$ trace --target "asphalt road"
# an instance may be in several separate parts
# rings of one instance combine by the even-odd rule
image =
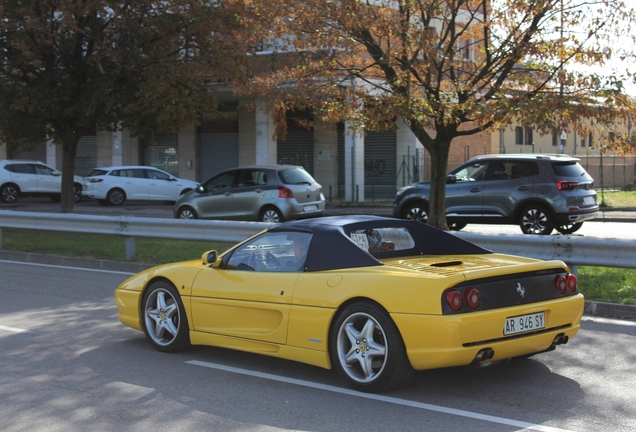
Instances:
[[[119,324],[112,290],[129,275],[125,273],[0,261],[0,429],[7,432],[38,431],[216,431],[460,431],[572,430],[577,431],[636,431],[636,374],[632,373],[636,357],[636,322],[585,317],[582,330],[569,344],[529,359],[478,368],[460,367],[418,373],[410,386],[383,395],[368,395],[349,391],[332,371],[268,357],[200,346],[180,354],[163,354],[152,349],[141,333]]]

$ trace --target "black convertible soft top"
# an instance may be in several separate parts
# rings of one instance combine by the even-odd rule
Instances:
[[[492,252],[457,237],[444,231],[419,222],[385,217],[361,215],[349,215],[314,218],[282,223],[269,228],[269,232],[284,232],[295,231],[312,233],[313,237],[309,246],[305,266],[305,271],[315,271],[384,265],[377,259],[425,255],[487,254]],[[378,252],[372,254],[358,246],[351,238],[350,233],[354,231],[383,228],[387,227],[404,228],[408,230],[415,242],[414,248],[408,249]]]

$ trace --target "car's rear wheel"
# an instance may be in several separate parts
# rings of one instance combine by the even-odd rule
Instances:
[[[551,214],[543,205],[531,205],[524,208],[519,217],[519,226],[524,234],[548,235],[554,230],[554,222]]]
[[[192,208],[188,207],[184,207],[178,210],[177,217],[179,219],[196,219],[198,218],[196,213]]]
[[[74,201],[76,202],[80,202],[82,199],[83,198],[82,193],[82,186],[78,184],[75,184],[74,187]]]
[[[118,206],[121,205],[125,201],[126,197],[124,191],[120,189],[116,188],[111,190],[110,190],[107,195],[107,200],[110,205]]]
[[[448,222],[448,226],[449,230],[454,231],[459,231],[468,225],[466,224],[468,223],[454,222]]]
[[[277,208],[269,206],[271,207],[266,207],[261,210],[259,219],[263,222],[276,223],[284,222],[284,218],[281,212]]]
[[[402,218],[416,221],[424,223],[428,223],[428,207],[425,203],[419,202],[415,202],[407,205],[402,215]]]
[[[330,333],[329,348],[332,363],[340,375],[346,379],[349,385],[361,391],[374,392],[383,391],[403,385],[413,376],[414,371],[408,360],[403,340],[397,328],[387,313],[376,304],[366,301],[360,301],[352,304],[344,308],[337,316],[334,322]]]
[[[190,346],[188,323],[184,308],[176,288],[170,283],[166,281],[156,281],[148,288],[143,297],[142,306],[144,333],[153,347],[160,351],[167,352],[178,352]]]
[[[582,227],[583,223],[584,222],[579,222],[581,223],[575,223],[562,225],[556,227],[556,230],[562,234],[571,234],[577,231]]]
[[[3,185],[0,189],[0,196],[3,202],[8,203],[14,203],[17,199],[19,194],[19,190],[14,185],[8,184],[10,185]]]

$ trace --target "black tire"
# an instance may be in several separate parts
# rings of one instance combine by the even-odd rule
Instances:
[[[423,202],[414,202],[407,205],[404,210],[402,214],[402,218],[405,219],[413,220],[424,223],[428,223],[428,205]]]
[[[466,224],[468,223],[456,222],[449,222],[448,225],[449,230],[454,231],[459,231],[468,225]]]
[[[577,231],[582,227],[583,223],[584,222],[579,222],[581,223],[575,223],[558,226],[557,225],[556,230],[562,234],[571,234]]]
[[[524,234],[547,235],[551,234],[554,228],[554,223],[552,215],[543,205],[531,205],[524,208],[519,217],[519,226]]]
[[[404,343],[397,328],[387,313],[376,304],[366,301],[360,301],[347,306],[337,314],[330,331],[329,344],[329,351],[332,364],[337,371],[348,383],[352,387],[358,390],[368,392],[380,392],[404,385],[413,377],[414,371],[407,357]]]
[[[97,202],[101,205],[107,205],[109,204],[108,200],[104,199],[97,199]]]
[[[144,332],[148,340],[155,349],[164,352],[179,352],[190,346],[188,321],[178,290],[171,283],[161,280],[151,284],[144,294],[142,302],[142,320]]]
[[[118,188],[116,188],[109,191],[106,198],[110,206],[111,205],[118,206],[123,204],[126,199],[126,196],[124,191]]]
[[[280,223],[285,221],[285,220],[281,212],[277,208],[272,206],[269,206],[264,208],[260,211],[259,220],[263,222],[276,223]]]
[[[15,185],[9,184],[5,184],[0,189],[0,199],[5,203],[13,203],[18,200],[19,193],[19,189]]]
[[[180,219],[198,219],[198,217],[195,211],[190,207],[185,206],[179,209],[177,214],[177,218]]]

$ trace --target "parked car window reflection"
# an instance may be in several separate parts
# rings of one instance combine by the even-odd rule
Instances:
[[[210,192],[220,190],[228,189],[232,187],[234,183],[237,173],[236,171],[232,171],[213,178],[208,182],[204,186],[205,192]]]

